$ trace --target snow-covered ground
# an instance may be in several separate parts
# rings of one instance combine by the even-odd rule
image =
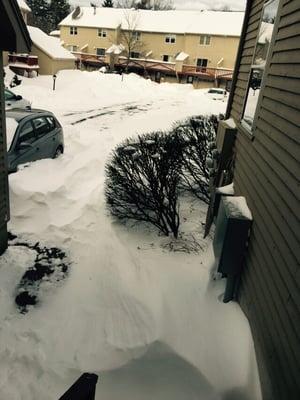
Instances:
[[[65,136],[65,154],[56,160],[40,160],[10,176],[11,221],[8,228],[22,239],[50,246],[57,246],[66,251],[72,263],[70,274],[57,285],[43,284],[40,291],[40,303],[23,316],[14,305],[15,289],[24,272],[33,261],[33,250],[11,246],[0,261],[0,399],[21,400],[56,400],[84,372],[94,372],[100,375],[96,398],[100,400],[185,400],[214,399],[232,400],[261,399],[253,344],[247,320],[236,303],[222,304],[224,281],[212,280],[213,258],[209,240],[201,239],[206,206],[189,198],[181,199],[182,237],[176,244],[171,238],[160,236],[152,227],[120,225],[107,212],[103,193],[105,164],[113,147],[127,137],[157,129],[167,129],[176,121],[190,115],[225,112],[225,103],[209,99],[202,90],[195,91],[190,85],[157,84],[132,75],[125,76],[122,82],[120,75],[103,75],[97,72],[64,71],[57,74],[56,91],[52,91],[52,77],[42,76],[36,79],[24,79],[22,85],[13,91],[33,101],[33,107],[52,110],[63,125]],[[191,252],[175,251],[188,248]]]

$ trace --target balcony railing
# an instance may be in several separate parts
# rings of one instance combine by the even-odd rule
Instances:
[[[115,61],[115,66],[124,69],[127,67],[130,69],[137,69],[164,73],[172,75],[185,76],[192,75],[201,78],[205,78],[212,80],[223,78],[226,79],[232,79],[233,70],[228,68],[215,68],[191,65],[183,65],[181,70],[176,69],[176,62],[166,62],[154,59],[140,58],[130,58],[129,60],[124,56],[118,56]],[[80,52],[72,52],[77,58],[78,62],[88,63],[102,65],[109,65],[108,59],[104,56],[99,56],[95,54]]]
[[[89,62],[103,64],[105,63],[105,56],[100,56],[96,54],[92,53],[78,52],[72,52],[72,54],[76,57],[78,61],[85,62]]]
[[[217,78],[221,78],[232,79],[233,70],[232,69],[224,68],[214,68],[201,66],[183,65],[182,71],[181,73],[185,75],[207,76],[215,79]]]
[[[38,61],[38,57],[36,56],[25,54],[9,54],[8,57],[8,63],[10,67],[13,67],[28,70],[38,70],[39,68]]]

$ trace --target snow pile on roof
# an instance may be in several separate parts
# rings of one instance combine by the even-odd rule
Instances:
[[[106,54],[113,54],[118,55],[122,53],[125,49],[125,48],[122,44],[118,45],[114,45],[114,43],[110,48],[106,50]]]
[[[80,7],[81,12],[75,20],[72,15],[74,11],[69,14],[59,25],[85,27],[94,27],[116,29],[120,25],[124,16],[124,9],[118,9],[105,7],[96,9],[96,15],[93,7]]]
[[[60,60],[75,59],[71,52],[70,52],[61,46],[60,41],[56,38],[48,35],[38,28],[30,26],[27,26],[32,41],[34,45],[40,49],[53,59]]]
[[[223,201],[226,206],[227,206],[230,213],[230,217],[252,220],[252,215],[250,210],[248,207],[245,197],[240,196],[238,197],[229,196],[227,197],[223,197]]]
[[[72,19],[72,12],[59,24],[65,26],[91,27],[115,29],[121,25],[123,29],[134,28],[140,31],[148,32],[177,33],[205,34],[235,36],[240,36],[244,14],[243,12],[198,11],[171,10],[167,11],[137,10],[106,8],[97,8],[96,13],[92,7],[82,7],[82,16],[77,19]]]
[[[186,60],[189,56],[188,54],[184,52],[180,52],[176,57],[176,61],[182,61]]]
[[[25,0],[17,0],[19,6],[21,10],[23,10],[29,12],[31,11],[30,7],[28,6]]]
[[[60,37],[60,30],[54,30],[52,31],[51,31],[49,35],[52,36],[56,37]]]
[[[216,189],[217,194],[218,193],[219,193],[227,195],[234,195],[234,185],[232,182],[231,184],[225,186],[219,187]]]
[[[271,41],[274,26],[275,25],[270,23],[264,22],[262,22],[259,34],[258,42],[261,44],[265,44],[266,42],[270,43]]]

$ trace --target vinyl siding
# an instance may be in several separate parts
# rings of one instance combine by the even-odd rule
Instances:
[[[300,398],[300,267],[300,187],[299,183],[300,173],[300,10],[299,0],[281,0],[279,10],[279,20],[274,44],[270,56],[270,63],[266,71],[266,77],[255,130],[251,139],[239,125],[235,147],[235,164],[234,181],[236,194],[245,196],[254,218],[252,231],[239,293],[239,301],[250,322],[256,345],[264,397],[268,400],[295,400]],[[230,114],[237,122],[241,120],[254,47],[264,1],[253,1],[236,82]]]

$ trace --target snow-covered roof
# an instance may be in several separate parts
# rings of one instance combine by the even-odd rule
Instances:
[[[67,59],[75,59],[71,52],[70,52],[61,46],[59,39],[52,37],[48,35],[38,28],[30,26],[27,26],[33,44],[39,48],[45,53],[49,56],[54,59],[66,60]]]
[[[188,54],[184,52],[180,52],[176,57],[176,61],[182,61],[186,60],[189,56]]]
[[[94,14],[94,7],[81,7],[81,13],[76,19],[72,18],[72,12],[59,24],[65,26],[92,27],[100,28],[115,29],[121,25],[124,30],[134,26],[134,29],[145,32],[175,33],[180,34],[188,33],[193,34],[207,34],[216,35],[239,36],[242,28],[244,12],[199,11],[173,10],[166,11],[135,10],[108,8],[97,8]]]
[[[30,7],[28,6],[25,0],[17,0],[19,6],[21,10],[23,10],[29,12],[31,11]]]
[[[60,37],[60,30],[54,30],[52,31],[51,31],[49,35],[52,36],[56,37]]]
[[[119,45],[113,45],[108,49],[106,50],[106,54],[113,54],[118,55],[122,53],[125,49],[125,47],[121,44]]]

